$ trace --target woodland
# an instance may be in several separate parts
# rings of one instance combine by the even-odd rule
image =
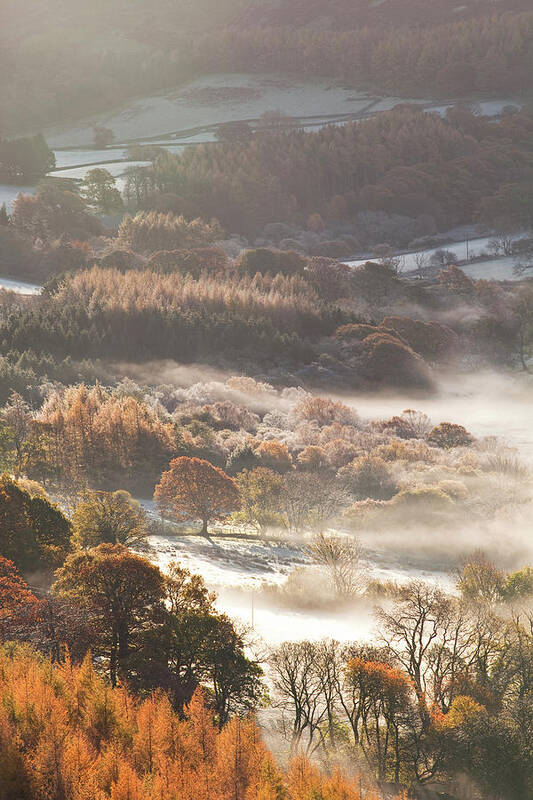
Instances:
[[[223,2],[4,0],[0,30],[0,177],[7,185],[36,185],[0,211],[0,275],[15,282],[16,292],[0,288],[0,800],[533,800],[533,600],[531,399],[533,360],[533,121],[531,95],[533,13],[525,0],[471,0],[460,6],[450,0]],[[210,73],[275,73],[444,103],[442,109],[409,102],[359,120],[307,130],[281,112],[267,108],[260,121],[219,124],[214,141],[171,152],[158,143],[128,142],[124,158],[136,162],[118,179],[98,163],[78,179],[53,176],[56,155],[39,129],[80,120]],[[470,260],[458,258],[453,244],[473,236],[486,241],[485,258],[512,261],[506,280],[469,277]],[[111,148],[114,131],[96,126],[94,149]],[[510,100],[485,117],[476,103],[493,98]],[[402,269],[401,250],[413,253],[415,269]]]

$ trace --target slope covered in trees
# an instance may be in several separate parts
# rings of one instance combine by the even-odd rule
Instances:
[[[203,71],[230,71],[234,69],[264,72],[273,69],[300,75],[337,78],[358,87],[370,85],[377,90],[407,94],[412,93],[422,97],[460,97],[476,94],[528,93],[531,88],[531,43],[533,16],[529,9],[525,13],[493,16],[419,29],[414,22],[389,29],[389,25],[336,30],[323,30],[322,24],[311,28],[280,27],[228,28],[220,34],[208,34],[203,38],[199,65]],[[380,3],[381,8],[389,7],[391,3]]]
[[[273,7],[259,3],[249,5],[243,0],[194,3],[151,3],[149,12],[144,3],[98,3],[88,14],[82,3],[57,0],[43,8],[42,0],[33,0],[22,7],[11,1],[3,8],[5,22],[0,33],[0,101],[4,114],[2,135],[24,133],[47,124],[111,108],[129,98],[179,84],[185,80],[210,72],[262,71],[326,77],[349,82],[358,87],[370,83],[384,91],[460,96],[476,93],[527,92],[531,85],[531,14],[517,12],[530,10],[526,0],[511,0],[495,5],[484,0],[450,8],[451,3],[421,3],[413,1],[348,4],[293,3]]]
[[[157,692],[140,701],[123,688],[111,690],[86,661],[80,666],[62,665],[51,669],[49,664],[25,649],[7,649],[1,653],[0,687],[3,703],[0,719],[0,779],[5,800],[40,800],[46,796],[74,800],[214,800],[306,800],[311,797],[362,799],[358,778],[345,778],[340,771],[321,772],[302,757],[294,760],[286,772],[279,767],[266,747],[254,719],[236,717],[221,731],[217,730],[204,693],[197,692],[187,707],[184,719],[177,716],[165,694]],[[368,800],[378,800],[379,795],[371,791],[363,796]]]
[[[285,131],[255,134],[250,140],[189,149],[180,155],[163,154],[156,158],[152,168],[141,170],[139,174],[147,204],[157,202],[157,192],[175,196],[176,211],[209,219],[216,216],[227,230],[256,235],[267,223],[279,222],[305,225],[310,214],[319,212],[325,223],[351,222],[360,211],[383,212],[415,218],[431,216],[434,225],[441,229],[472,220],[479,211],[482,199],[495,195],[503,184],[526,184],[531,180],[533,125],[530,115],[515,113],[497,122],[476,115],[464,108],[451,108],[444,118],[410,106],[397,109],[358,123],[327,127],[317,132]]]
[[[467,0],[459,6],[455,0],[385,0],[377,3],[370,0],[282,0],[282,2],[271,2],[265,1],[252,3],[243,16],[245,24],[260,24],[264,26],[288,26],[318,28],[326,28],[336,30],[354,30],[360,27],[379,25],[394,27],[405,26],[422,27],[492,14],[496,10],[500,13],[523,11],[530,9],[527,0],[503,0],[496,4],[491,0]]]

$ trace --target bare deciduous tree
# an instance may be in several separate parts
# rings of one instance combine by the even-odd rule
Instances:
[[[345,599],[353,597],[360,591],[362,580],[362,574],[361,562],[362,548],[358,540],[353,537],[328,536],[321,533],[314,538],[309,550],[311,557],[315,563],[324,567],[328,570],[331,581],[338,596]]]
[[[317,643],[306,641],[301,642],[285,642],[271,652],[269,660],[273,689],[277,704],[283,712],[282,723],[285,733],[290,740],[290,751],[293,756],[301,749],[305,740],[305,750],[309,753],[314,752],[321,744],[320,727],[328,714],[322,696],[323,685],[317,672]]]

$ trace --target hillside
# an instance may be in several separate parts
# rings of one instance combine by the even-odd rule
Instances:
[[[184,81],[213,72],[286,72],[303,77],[326,77],[357,87],[370,84],[380,91],[445,97],[492,92],[519,94],[529,91],[531,71],[531,15],[520,19],[516,13],[530,11],[530,0],[474,0],[458,7],[457,0],[384,0],[380,2],[336,0],[282,0],[277,4],[242,0],[188,2],[159,0],[148,6],[140,1],[84,4],[78,2],[31,0],[22,6],[11,0],[4,4],[0,34],[0,137],[37,131],[52,123],[74,120],[119,106],[125,101],[182,85]]]
[[[437,0],[282,0],[273,2],[252,2],[241,20],[241,24],[327,28],[337,30],[356,29],[366,26],[385,26],[389,27],[406,26],[418,27],[467,20],[486,15],[530,10],[531,6],[529,0]]]

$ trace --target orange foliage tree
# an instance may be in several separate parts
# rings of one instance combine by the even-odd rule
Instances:
[[[371,764],[375,761],[378,779],[384,780],[389,769],[393,771],[395,782],[399,783],[401,760],[400,740],[402,728],[409,719],[411,684],[407,675],[387,664],[374,661],[366,661],[357,657],[350,660],[346,669],[345,679],[348,692],[345,707],[355,741]]]
[[[235,482],[222,470],[204,459],[180,457],[170,461],[170,468],[162,474],[161,479],[155,490],[155,498],[161,511],[180,521],[201,519],[202,523],[202,535],[207,535],[209,522],[213,520],[222,520],[240,507],[240,495]]]
[[[263,742],[260,732],[252,717],[234,717],[221,732],[217,730],[203,690],[195,692],[183,720],[173,711],[167,697],[159,691],[139,701],[124,688],[111,689],[95,672],[88,657],[79,667],[68,663],[54,666],[25,647],[0,651],[0,775],[2,797],[11,800],[39,800],[46,798],[69,800],[259,800],[308,800],[313,797],[362,800],[358,777],[348,780],[338,771],[324,774],[304,758],[297,759],[286,774],[279,768]],[[379,800],[375,794],[366,792],[366,800]]]
[[[11,621],[38,609],[38,600],[20,575],[14,563],[0,556],[0,641],[4,636],[4,631]]]
[[[156,618],[164,597],[164,579],[158,568],[146,560],[132,553],[124,545],[102,544],[88,551],[76,551],[67,558],[63,567],[57,572],[58,578],[53,587],[54,595],[71,601],[77,606],[87,611],[93,624],[93,655],[107,658],[109,665],[109,675],[112,685],[116,685],[119,672],[124,669],[134,649],[135,638],[143,632],[148,622]]]
[[[262,466],[266,467],[283,474],[291,469],[293,465],[292,458],[288,448],[285,443],[275,440],[265,441],[260,443],[256,450],[257,454],[260,458]]]

